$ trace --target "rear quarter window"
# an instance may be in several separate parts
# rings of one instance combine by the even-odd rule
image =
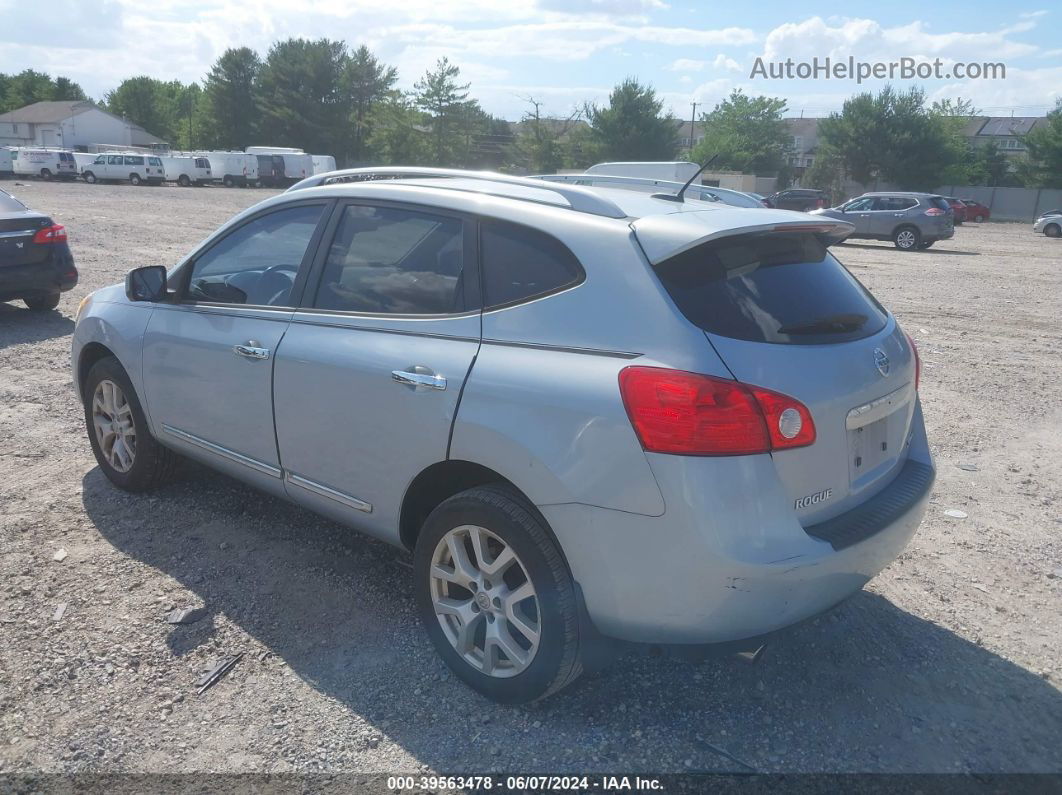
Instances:
[[[519,225],[495,221],[484,221],[480,228],[480,243],[484,293],[484,308],[489,309],[510,305],[554,292],[579,283],[584,277],[583,269],[574,255],[563,243],[544,233]]]
[[[685,318],[705,331],[726,337],[757,342],[785,344],[830,344],[864,338],[880,331],[887,321],[887,313],[870,294],[812,234],[770,234],[737,236],[699,246],[656,265],[657,275]]]

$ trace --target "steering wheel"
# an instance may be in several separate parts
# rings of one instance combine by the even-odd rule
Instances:
[[[263,281],[268,277],[275,273],[281,273],[287,271],[291,271],[291,282],[285,287],[279,290],[271,296],[267,304],[271,306],[276,304],[285,294],[289,294],[294,284],[295,276],[298,270],[298,266],[284,263],[266,268],[259,279]]]

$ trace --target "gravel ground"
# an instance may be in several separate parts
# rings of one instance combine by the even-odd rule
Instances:
[[[884,242],[841,246],[837,253],[898,317],[923,350],[922,394],[929,433],[940,471],[929,512],[914,542],[896,563],[841,608],[775,642],[755,666],[729,658],[698,664],[629,656],[544,703],[520,708],[493,706],[453,679],[432,650],[415,616],[406,555],[194,465],[186,465],[177,482],[152,496],[129,496],[111,487],[94,464],[71,385],[67,351],[79,298],[142,264],[169,264],[233,213],[268,195],[265,191],[7,183],[6,187],[67,226],[82,280],[53,313],[31,314],[19,304],[0,304],[0,771],[272,772],[701,771],[1062,771],[1062,366],[1062,242],[1033,235],[1028,225],[968,225],[930,251],[903,255]],[[194,680],[218,658],[239,651],[244,656],[228,676],[200,697]],[[163,621],[171,608],[203,605],[208,617],[186,627]],[[965,511],[965,520],[946,517],[947,508]]]

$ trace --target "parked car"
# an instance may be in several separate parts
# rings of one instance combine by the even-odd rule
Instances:
[[[595,164],[587,168],[584,173],[588,175],[607,176],[616,176],[684,183],[693,177],[701,169],[698,164],[687,161],[630,161],[628,162],[604,162]]]
[[[415,597],[430,640],[458,677],[492,699],[517,703],[547,696],[573,681],[606,641],[697,650],[758,650],[765,636],[829,609],[853,594],[901,553],[923,517],[935,472],[918,403],[918,353],[895,319],[835,258],[827,246],[852,231],[847,221],[793,213],[467,171],[397,168],[343,171],[314,177],[237,215],[172,268],[146,266],[84,300],[73,335],[72,366],[92,450],[103,473],[119,488],[141,492],[169,480],[175,453],[187,456],[414,553]]]
[[[880,192],[864,194],[837,207],[813,211],[812,215],[846,220],[856,228],[850,238],[892,240],[897,248],[903,250],[927,249],[939,240],[951,238],[954,234],[953,211],[944,197],[934,194],[910,192]]]
[[[806,212],[817,209],[829,207],[828,195],[823,191],[811,189],[796,188],[776,192],[766,197],[770,207],[774,208]]]
[[[258,184],[268,187],[288,187],[305,178],[313,176],[314,172],[313,158],[301,150],[292,148],[251,146],[245,151],[256,156],[258,163]]]
[[[160,160],[166,181],[175,182],[183,187],[208,185],[213,182],[209,159],[203,156],[174,154],[167,156],[160,156]]]
[[[258,161],[255,155],[242,152],[220,151],[209,151],[195,154],[208,158],[213,178],[221,183],[226,187],[254,187],[258,181]]]
[[[961,199],[965,206],[965,220],[971,220],[977,223],[981,223],[988,220],[991,216],[990,208],[979,202],[968,199]]]
[[[1041,233],[1048,237],[1058,237],[1062,236],[1062,214],[1058,211],[1049,211],[1049,213],[1042,216],[1035,221],[1033,228],[1034,232]]]
[[[14,176],[14,167],[13,163],[14,159],[12,150],[5,148],[0,148],[0,178],[10,178]]]
[[[964,202],[954,197],[946,197],[942,197],[947,201],[953,212],[953,220],[955,225],[962,225],[966,218],[966,206]]]
[[[54,309],[59,303],[60,293],[71,289],[77,284],[78,275],[68,243],[66,230],[47,215],[30,209],[12,195],[0,189],[0,301],[4,302],[21,299],[30,310],[42,311]]]
[[[92,163],[82,168],[82,175],[86,182],[92,184],[102,181],[127,181],[136,186],[144,184],[159,185],[163,182],[165,175],[161,159],[157,156],[130,152],[128,153],[109,153],[99,154]]]
[[[65,150],[45,148],[16,147],[11,150],[13,154],[13,171],[16,176],[31,177],[38,177],[45,180],[50,180],[54,178],[67,179],[75,179],[77,175],[77,165],[72,153]]]
[[[550,182],[563,182],[576,185],[593,186],[632,190],[650,194],[665,192],[676,193],[685,183],[659,179],[583,173],[584,174],[540,175],[532,178]],[[731,206],[760,209],[765,206],[762,201],[751,194],[729,189],[702,185],[694,183],[687,188],[685,195],[689,198],[703,201],[718,202]]]

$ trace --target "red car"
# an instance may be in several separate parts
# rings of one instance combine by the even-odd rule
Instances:
[[[946,200],[953,211],[955,225],[961,225],[968,217],[966,203],[954,197],[942,197]]]
[[[967,219],[979,223],[990,219],[990,208],[976,201],[963,199],[962,201],[966,206],[965,214]]]

